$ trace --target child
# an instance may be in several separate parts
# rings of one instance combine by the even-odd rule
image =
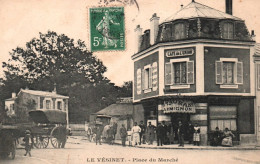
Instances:
[[[31,145],[32,147],[31,143],[32,145],[31,138],[31,134],[29,130],[26,130],[24,139],[23,140],[25,143],[25,148],[26,154],[25,152],[24,156],[27,156],[27,152],[31,158]]]

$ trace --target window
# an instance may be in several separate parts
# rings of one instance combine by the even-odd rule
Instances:
[[[234,84],[234,67],[235,63],[233,62],[223,62],[223,77],[222,75],[223,80],[223,84]]]
[[[186,84],[186,76],[187,78],[186,71],[186,62],[180,62],[178,63],[173,63],[173,67],[174,75],[175,75],[173,81],[173,83],[178,84]]]
[[[233,39],[234,28],[233,23],[231,23],[227,22],[229,23],[224,23],[223,28],[223,38],[226,39]]]
[[[152,64],[146,65],[142,70],[141,68],[137,69],[136,76],[136,92],[138,95],[142,93],[142,90],[145,94],[146,93],[153,91],[157,91],[158,89],[158,79],[157,68],[158,70],[157,62],[153,62]]]
[[[166,85],[170,85],[173,87],[171,87],[172,89],[189,88],[190,86],[188,85],[193,84],[194,84],[194,61],[189,61],[189,58],[185,58],[183,59],[171,59],[171,61],[170,62],[165,64],[165,83]]]
[[[186,31],[185,33],[186,29],[184,23],[178,23],[174,25],[174,33],[175,39],[181,39],[186,38]]]
[[[210,118],[210,130],[213,131],[214,131],[216,127],[219,127],[220,130],[224,130],[226,128],[231,129],[229,130],[236,131],[237,129],[237,110],[236,106],[210,106],[209,108],[210,114],[209,112]]]
[[[150,92],[152,87],[152,69],[151,65],[146,65],[143,70],[143,88],[144,92]]]
[[[62,103],[63,102],[59,101],[57,103],[57,109],[62,110]]]
[[[216,84],[221,84],[220,87],[223,88],[235,88],[239,87],[236,85],[241,84],[243,84],[243,64],[242,62],[238,62],[237,58],[220,58],[220,61],[216,61],[215,66],[216,66],[215,71],[216,69]]]
[[[50,108],[51,103],[50,100],[46,100],[46,109],[50,109],[51,107]]]

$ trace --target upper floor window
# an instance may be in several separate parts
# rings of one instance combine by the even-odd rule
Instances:
[[[51,107],[51,101],[50,100],[46,100],[46,109],[50,109]]]
[[[186,29],[184,23],[178,23],[174,25],[174,33],[175,39],[182,39],[186,37],[185,33],[186,35]]]
[[[234,27],[233,23],[227,22],[225,24],[224,22],[223,29],[223,38],[226,39],[233,39],[234,37]]]
[[[152,69],[151,65],[148,65],[144,67],[143,74],[143,90],[150,91],[152,87]]]
[[[138,95],[142,93],[143,90],[143,93],[147,93],[152,91],[156,91],[158,88],[158,76],[157,71],[158,67],[157,66],[157,62],[153,62],[152,64],[146,65],[142,70],[141,68],[137,69],[136,76],[136,92]]]
[[[189,58],[185,58],[181,59],[171,59],[170,62],[165,64],[165,84],[167,85],[171,85],[171,89],[175,89],[188,88],[190,87],[190,84],[194,84],[194,61],[189,61]]]
[[[62,110],[62,103],[63,102],[59,101],[57,103],[57,109]]]
[[[216,84],[221,84],[220,88],[235,88],[239,87],[237,85],[239,84],[243,84],[243,64],[242,62],[238,62],[237,58],[220,58],[220,60],[215,62],[217,63],[215,64],[216,68]]]

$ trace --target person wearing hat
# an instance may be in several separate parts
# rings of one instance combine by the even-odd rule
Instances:
[[[155,131],[156,127],[154,125],[153,126],[149,120],[148,125],[146,129],[148,144],[151,145],[152,145],[155,137]]]
[[[23,140],[25,143],[25,148],[26,154],[25,152],[24,156],[27,156],[28,153],[31,158],[31,148],[32,144],[31,139],[31,134],[30,130],[26,130],[25,132],[25,136]]]

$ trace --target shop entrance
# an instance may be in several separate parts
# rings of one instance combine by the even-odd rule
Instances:
[[[171,116],[171,122],[175,132],[175,140],[178,140],[177,132],[178,126],[179,121],[181,121],[185,128],[186,129],[187,129],[189,121],[190,121],[190,114],[186,113],[172,113]],[[187,133],[187,131],[185,135],[184,134],[184,139],[187,140],[188,140]]]

